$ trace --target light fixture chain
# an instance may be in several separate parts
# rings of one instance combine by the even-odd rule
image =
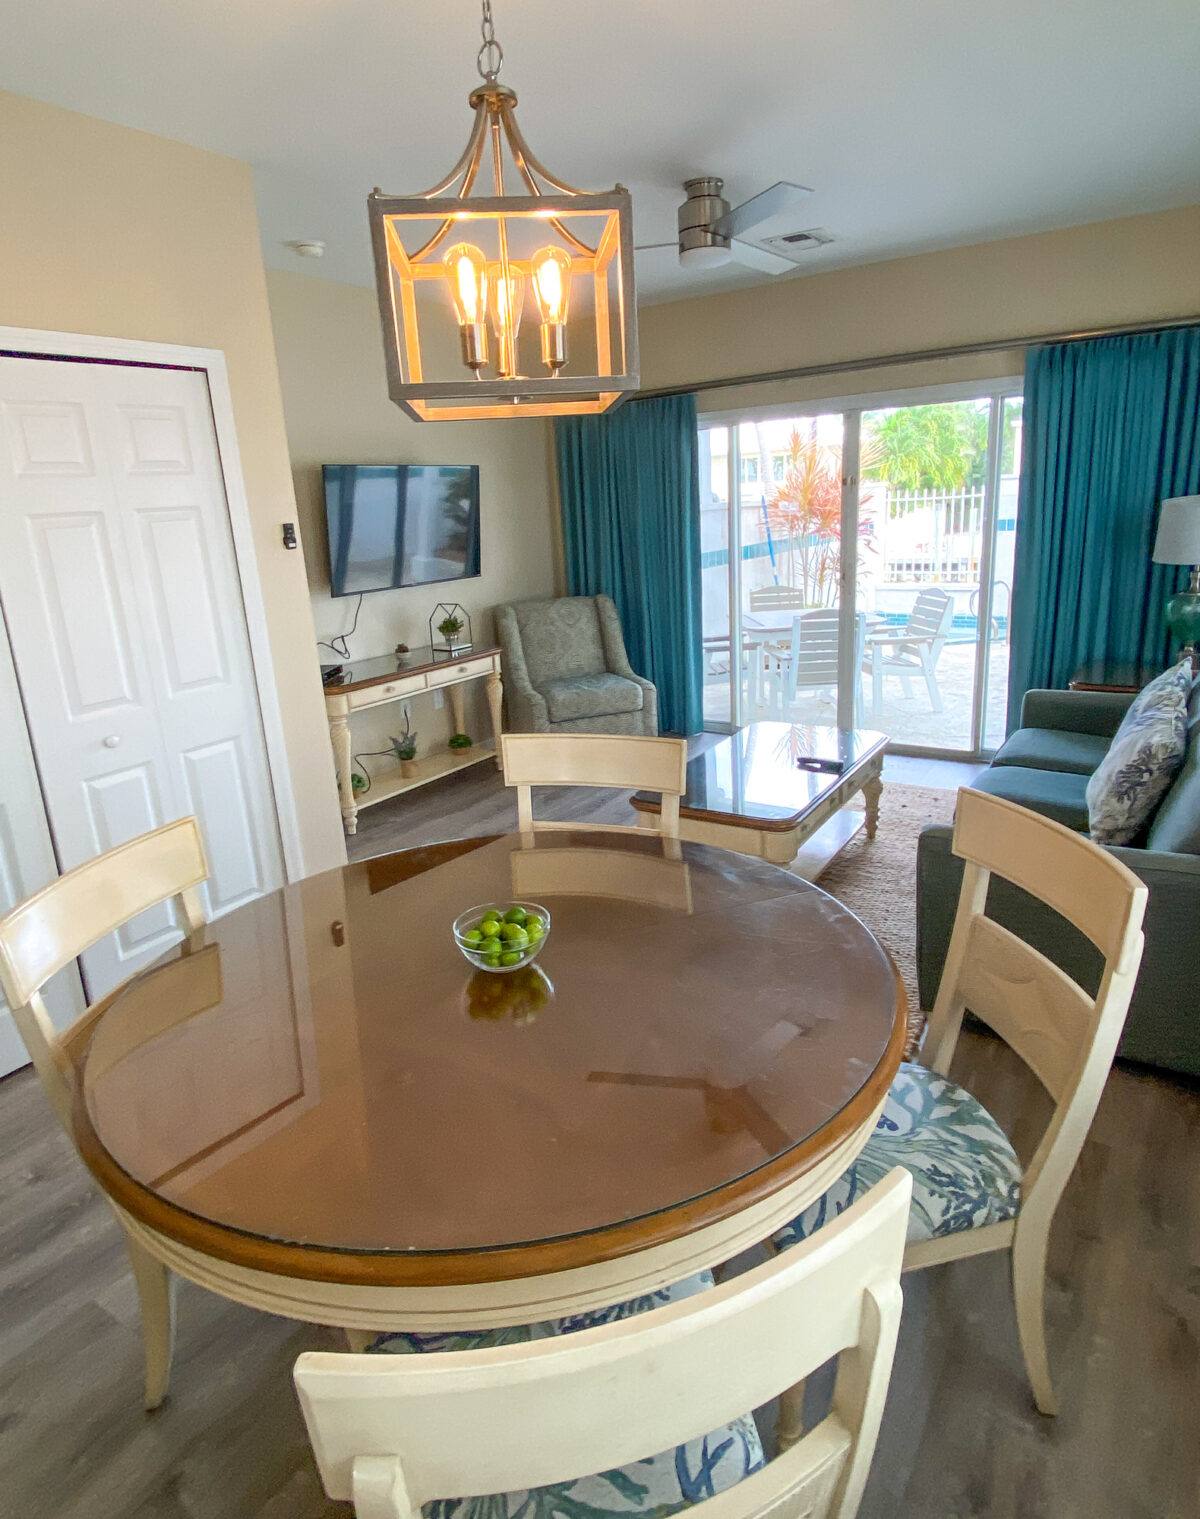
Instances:
[[[482,9],[481,32],[483,42],[477,56],[477,68],[482,78],[488,83],[494,83],[500,71],[503,61],[503,50],[495,36],[491,0],[482,0]]]

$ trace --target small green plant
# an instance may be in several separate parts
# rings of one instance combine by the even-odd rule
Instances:
[[[364,792],[367,788],[369,783],[365,775],[356,770],[351,772],[351,779],[352,793],[357,794]]]
[[[392,737],[390,741],[396,757],[400,761],[410,761],[415,758],[417,745],[417,735],[413,733],[407,733],[400,737]]]
[[[461,632],[464,625],[461,618],[451,614],[442,619],[437,625],[437,630],[446,640],[451,640]]]
[[[473,746],[473,741],[471,737],[464,733],[455,733],[448,739],[448,747],[453,750],[464,750]]]

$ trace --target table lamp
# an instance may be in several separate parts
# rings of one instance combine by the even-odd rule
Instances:
[[[1172,597],[1167,604],[1165,621],[1186,652],[1196,654],[1200,641],[1200,494],[1163,499],[1153,555],[1154,562],[1191,565],[1190,586]]]

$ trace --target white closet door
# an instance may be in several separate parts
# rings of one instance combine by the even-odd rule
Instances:
[[[200,820],[210,861],[207,907],[214,917],[282,882],[279,835],[206,379],[201,372],[60,361],[0,358],[0,593],[59,862],[64,869],[175,817],[193,813]],[[161,952],[177,935],[166,907],[146,913],[83,956],[88,994],[93,999]]]
[[[26,732],[15,675],[0,627],[0,915],[54,879],[58,873],[33,760],[26,741]],[[45,993],[46,1004],[56,1027],[65,1028],[84,1008],[78,973],[73,965],[52,980]],[[27,1063],[28,1056],[2,995],[0,995],[0,1077]]]

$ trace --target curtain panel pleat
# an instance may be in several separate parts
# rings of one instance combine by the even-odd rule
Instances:
[[[1183,329],[1044,346],[1030,350],[1026,361],[1023,456],[1015,553],[1009,705],[1009,730],[1018,726],[1021,700],[1028,688],[1064,688],[1079,666],[1096,659],[1165,666],[1172,652],[1163,616],[1166,599],[1186,582],[1183,569],[1151,562],[1159,503],[1166,497],[1200,493],[1200,326]]]
[[[559,419],[554,427],[568,590],[575,595],[609,594],[618,608],[633,669],[656,683],[661,727],[664,731],[690,735],[702,727],[702,681],[700,583],[699,478],[695,396],[689,395],[630,401],[610,415]]]

